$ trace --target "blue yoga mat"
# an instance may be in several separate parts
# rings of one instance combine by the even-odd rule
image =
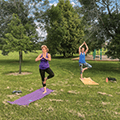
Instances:
[[[52,90],[51,90],[47,88],[46,87],[47,92],[43,94],[44,90],[44,88],[41,88],[35,91],[20,98],[12,102],[10,101],[6,101],[11,104],[25,105],[29,105],[30,103],[40,99],[49,94],[54,91]]]

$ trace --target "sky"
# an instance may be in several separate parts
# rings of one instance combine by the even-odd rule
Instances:
[[[54,4],[55,7],[59,1],[57,0],[49,0],[51,6],[52,5]],[[77,3],[78,4],[77,0],[70,0],[70,2],[74,7]]]
[[[37,31],[39,36],[44,37],[44,39],[38,41],[44,41],[42,40],[46,39],[47,34],[46,30],[45,32],[43,31],[39,28],[35,30]],[[56,6],[59,1],[57,0],[49,0],[49,5],[52,6],[52,5]],[[75,5],[80,5],[80,3],[76,0],[70,0],[70,2],[74,8]],[[38,24],[35,20],[36,25],[40,24],[39,23]]]

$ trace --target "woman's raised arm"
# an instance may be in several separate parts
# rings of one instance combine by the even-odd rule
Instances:
[[[79,56],[81,53],[81,47],[86,43],[84,42],[79,48]]]
[[[85,45],[87,49],[86,48],[85,55],[88,51],[88,47],[86,43],[85,44]]]

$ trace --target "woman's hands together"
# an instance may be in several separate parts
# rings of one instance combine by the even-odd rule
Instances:
[[[85,44],[86,46],[86,44],[85,40],[83,44]]]

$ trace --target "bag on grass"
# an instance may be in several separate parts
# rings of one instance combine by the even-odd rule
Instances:
[[[108,80],[112,82],[118,81],[115,79],[117,78],[114,78],[108,77]]]

